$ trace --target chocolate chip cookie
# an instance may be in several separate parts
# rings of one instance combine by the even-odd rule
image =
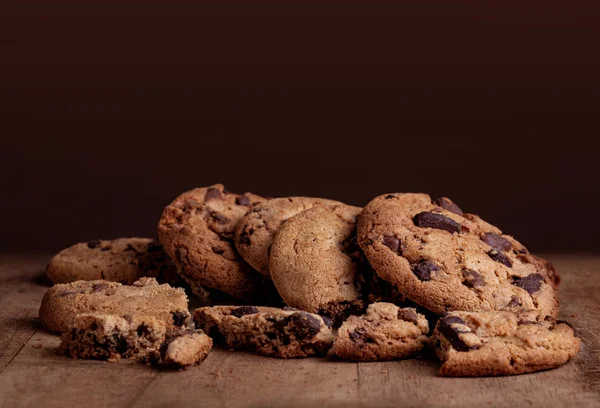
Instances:
[[[205,359],[212,346],[212,340],[200,330],[195,330],[189,327],[168,330],[160,320],[154,317],[136,314],[122,316],[100,313],[77,314],[72,325],[61,337],[60,349],[63,354],[78,359],[98,359],[113,362],[125,358],[141,362],[149,362],[159,365],[178,369],[187,367],[197,364]]]
[[[486,376],[520,374],[558,367],[576,356],[579,351],[581,341],[576,337],[572,328],[566,323],[546,321],[534,317],[540,313],[515,313],[499,311],[490,311],[486,312],[450,312],[439,320],[431,340],[432,345],[443,364],[440,370],[442,376]]]
[[[240,219],[257,204],[265,200],[261,197],[248,193],[240,195],[227,192],[220,183],[209,187],[195,189],[182,194],[166,207],[159,222],[158,235],[168,254],[175,263],[179,272],[197,294],[204,295],[207,289],[219,291],[238,299],[260,304],[267,303],[276,293],[271,283],[245,263],[236,250],[233,241],[235,229]]]
[[[349,312],[360,312],[365,308],[366,284],[370,279],[364,275],[370,270],[356,243],[356,216],[361,212],[360,208],[342,205],[311,208],[287,220],[281,227],[273,241],[269,265],[272,280],[284,301],[289,306],[330,317],[337,321],[344,319]]]
[[[47,274],[52,283],[67,283],[79,280],[105,280],[131,284],[142,277],[154,277],[160,280],[171,280],[177,275],[175,267],[164,251],[158,241],[147,238],[120,238],[112,240],[97,240],[76,244],[63,250],[53,257],[47,268]]]
[[[146,317],[154,317],[163,323],[168,329],[181,327],[189,323],[188,299],[183,289],[179,288],[173,288],[167,284],[160,284],[153,278],[142,278],[129,287],[120,283],[101,280],[89,281],[78,281],[66,284],[57,284],[50,288],[43,297],[39,313],[40,320],[47,329],[57,332],[63,332],[67,330],[78,314],[95,312],[119,315],[119,316],[140,314]]]
[[[380,302],[369,305],[366,312],[363,316],[350,316],[339,328],[333,348],[336,355],[343,359],[355,361],[376,361],[400,359],[411,356],[419,352],[427,342],[427,335],[429,328],[427,319],[413,308],[400,308],[393,304]]]
[[[315,206],[343,204],[335,201],[317,198],[303,197],[285,197],[272,199],[258,204],[246,215],[242,218],[237,227],[235,235],[235,244],[240,254],[248,264],[264,275],[269,277],[269,254],[274,236],[278,231],[282,223],[291,217]]]
[[[260,308],[252,306],[233,307],[223,306],[217,306],[210,308],[201,308],[194,311],[194,319],[197,326],[211,334],[216,341],[222,341],[230,348],[252,351],[265,356],[283,358],[295,358],[326,354],[333,344],[333,334],[327,320],[318,315],[292,309]]]
[[[358,225],[358,241],[369,261],[380,277],[396,286],[399,291],[413,301],[439,314],[452,310],[500,310],[516,308],[537,309],[544,316],[555,317],[558,310],[557,298],[544,263],[532,256],[522,244],[475,215],[463,213],[457,205],[447,198],[432,200],[427,194],[402,194],[398,193],[379,196],[370,202],[360,215]]]

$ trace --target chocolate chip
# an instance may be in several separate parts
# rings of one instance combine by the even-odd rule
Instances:
[[[184,311],[177,311],[172,313],[173,323],[175,326],[179,326],[180,327],[184,325],[188,319],[189,318],[189,314]]]
[[[149,334],[150,332],[149,328],[143,323],[139,325],[136,331],[138,336],[141,336]]]
[[[440,269],[434,262],[426,260],[421,260],[420,262],[411,264],[412,272],[422,281],[429,281],[431,278],[431,272],[437,271]]]
[[[62,297],[71,295],[79,293],[81,293],[82,292],[74,291],[62,291],[64,292],[60,292],[59,295],[60,296]]]
[[[493,249],[486,253],[495,261],[504,264],[505,266],[512,267],[512,263],[508,257],[502,253],[494,249]]]
[[[221,193],[217,188],[211,187],[212,188],[208,188],[205,194],[204,201],[206,202],[213,199],[220,199],[222,198],[222,194]]]
[[[239,243],[242,245],[246,245],[247,246],[251,244],[250,237],[249,239],[249,234],[244,229],[240,235],[239,239]]]
[[[366,332],[367,331],[362,328],[358,328],[349,334],[349,338],[353,341],[355,342],[359,340],[363,337]]]
[[[252,203],[251,202],[250,198],[245,195],[243,195],[236,198],[236,204],[239,205],[244,206],[248,206]]]
[[[211,211],[209,215],[212,219],[218,223],[223,224],[225,224],[229,222],[229,219],[226,217],[214,211]]]
[[[414,311],[410,310],[403,309],[399,309],[397,315],[398,318],[405,321],[411,322],[415,324],[418,324],[418,316]]]
[[[506,307],[512,308],[514,307],[518,307],[522,305],[521,299],[518,297],[514,295],[511,298],[511,300],[507,305]]]
[[[461,327],[451,326],[458,324],[466,326],[464,321],[460,317],[454,316],[447,316],[440,319],[439,327],[439,331],[446,337],[454,349],[462,352],[477,349],[477,347],[471,347],[466,344],[459,336],[459,334],[471,332],[468,327]]]
[[[461,225],[455,221],[443,215],[430,212],[421,212],[414,217],[413,221],[416,226],[423,228],[432,228],[444,230],[451,233],[461,233]]]
[[[319,333],[321,329],[320,320],[313,316],[307,313],[301,312],[297,312],[289,316],[288,333],[292,334],[298,339],[308,339],[312,338]]]
[[[382,240],[382,243],[393,251],[394,253],[401,254],[401,243],[399,239],[395,237],[391,236],[384,236]]]
[[[108,288],[108,284],[102,283],[98,283],[100,284],[93,284],[92,288],[94,292],[99,292],[107,288]]]
[[[485,285],[485,282],[482,276],[477,272],[467,268],[463,268],[462,271],[463,279],[464,277],[463,284],[468,287],[472,288]]]
[[[433,201],[435,204],[444,209],[459,215],[463,215],[463,212],[460,207],[453,202],[453,201],[446,197],[441,197]]]
[[[232,310],[230,314],[235,317],[239,318],[245,315],[255,314],[259,313],[259,309],[257,307],[253,306],[242,306]]]
[[[323,321],[325,325],[329,328],[331,328],[333,325],[333,320],[331,318],[324,316],[322,316]]]
[[[225,251],[225,249],[217,247],[213,247],[211,248],[213,252],[214,253],[220,255],[224,253]]]
[[[87,242],[87,244],[88,248],[92,249],[96,248],[101,245],[101,240],[94,240]]]
[[[539,274],[532,274],[522,278],[515,278],[512,283],[512,284],[521,288],[528,292],[530,294],[537,292],[541,288],[541,284],[544,280],[543,276]]]
[[[385,199],[390,199],[395,198],[395,195],[391,194],[387,195],[386,195]]]
[[[512,249],[512,244],[506,239],[497,234],[490,232],[485,232],[481,238],[483,242],[484,242],[493,248],[500,251],[508,251]]]

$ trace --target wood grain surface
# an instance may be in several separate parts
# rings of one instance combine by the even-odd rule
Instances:
[[[561,274],[561,318],[570,320],[583,340],[582,351],[575,360],[558,369],[520,376],[487,378],[442,378],[437,373],[439,363],[422,359],[374,363],[352,363],[312,358],[292,360],[271,359],[246,353],[214,349],[202,365],[181,372],[164,371],[138,364],[74,360],[55,354],[59,338],[42,329],[37,320],[39,303],[48,285],[43,276],[48,254],[5,254],[0,255],[0,398],[0,407],[186,407],[367,407],[478,407],[483,406],[506,407],[534,406],[547,407],[585,407],[600,406],[600,279],[600,257],[588,255],[549,255]]]

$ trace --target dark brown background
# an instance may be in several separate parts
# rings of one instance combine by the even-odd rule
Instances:
[[[427,1],[343,3],[299,2],[89,2],[9,1],[0,5],[0,155],[2,231],[0,249],[58,249],[75,242],[100,237],[153,235],[162,207],[185,189],[221,181],[234,191],[251,191],[265,195],[320,195],[363,206],[374,195],[394,191],[420,191],[453,197],[466,211],[478,213],[536,250],[599,250],[600,240],[598,164],[600,119],[600,13],[593,1],[572,6],[550,2],[513,3]]]

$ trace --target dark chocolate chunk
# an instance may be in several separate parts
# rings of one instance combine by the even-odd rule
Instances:
[[[468,287],[472,288],[485,285],[485,281],[481,275],[475,271],[467,268],[463,268],[462,271],[463,279],[464,277],[463,284]]]
[[[101,245],[101,240],[94,240],[87,242],[87,244],[88,248],[92,249],[96,248]]]
[[[213,247],[211,248],[213,252],[214,253],[220,255],[224,253],[225,251],[225,249],[217,247]]]
[[[528,292],[530,294],[537,292],[541,288],[541,284],[544,280],[543,275],[537,274],[532,274],[527,276],[523,278],[515,278],[512,283],[512,284],[521,288]]]
[[[418,324],[418,316],[414,311],[406,309],[399,309],[397,315],[398,318],[402,320],[414,323],[414,324]]]
[[[308,339],[312,338],[320,332],[321,328],[319,319],[307,313],[301,312],[297,312],[289,316],[288,333],[292,334],[298,339]]]
[[[102,283],[97,283],[92,285],[92,288],[94,292],[99,292],[107,288],[108,288],[108,284]]]
[[[416,226],[423,228],[431,228],[440,229],[452,233],[461,233],[461,225],[455,221],[443,215],[431,212],[421,212],[414,217],[413,221]]]
[[[245,315],[255,314],[259,313],[259,309],[257,307],[253,306],[241,306],[231,311],[231,315],[235,317],[239,318]]]
[[[495,249],[493,249],[486,253],[495,261],[504,264],[505,266],[512,267],[512,263],[508,257],[504,254],[500,252],[499,252]]]
[[[448,340],[454,349],[462,352],[472,350],[478,347],[469,347],[459,336],[460,333],[467,333],[471,330],[466,326],[464,321],[460,317],[454,316],[447,316],[440,319],[439,326],[439,330]],[[464,327],[458,326],[451,326],[455,324],[465,325]]]
[[[393,251],[394,253],[401,254],[401,243],[399,239],[395,237],[391,236],[384,236],[382,240],[382,243]]]
[[[413,273],[422,281],[429,281],[431,278],[431,272],[438,271],[440,268],[434,262],[426,260],[421,260],[420,262],[411,264],[411,268]]]
[[[481,238],[483,242],[484,242],[493,248],[500,251],[508,251],[512,249],[512,244],[508,240],[497,234],[490,232],[485,232]]]
[[[511,298],[511,300],[507,305],[506,307],[512,308],[514,307],[518,307],[522,305],[522,302],[520,298],[514,295]]]
[[[385,199],[390,199],[395,198],[395,195],[391,194],[387,194],[389,195],[386,195]]]
[[[329,328],[331,328],[333,325],[333,320],[330,318],[326,316],[322,316],[323,321],[325,325]]]
[[[353,341],[355,342],[359,340],[363,337],[366,332],[365,330],[361,328],[358,328],[349,334],[349,338]]]
[[[180,327],[184,325],[188,319],[189,318],[189,314],[184,311],[177,311],[172,313],[173,323],[176,326]]]
[[[444,209],[459,215],[463,215],[463,212],[459,206],[447,197],[441,197],[433,201],[435,204]]]
[[[236,204],[238,205],[245,206],[249,206],[251,203],[249,196],[243,195],[236,198]]]
[[[229,222],[229,219],[223,215],[218,213],[214,211],[211,211],[209,215],[211,218],[211,219],[220,224],[225,224]]]
[[[240,235],[239,239],[239,243],[242,245],[246,245],[246,246],[251,244],[250,237],[249,239],[249,234],[244,229]]]
[[[204,201],[206,202],[213,199],[220,199],[222,198],[222,194],[221,193],[217,188],[212,187],[208,189],[205,194]]]

